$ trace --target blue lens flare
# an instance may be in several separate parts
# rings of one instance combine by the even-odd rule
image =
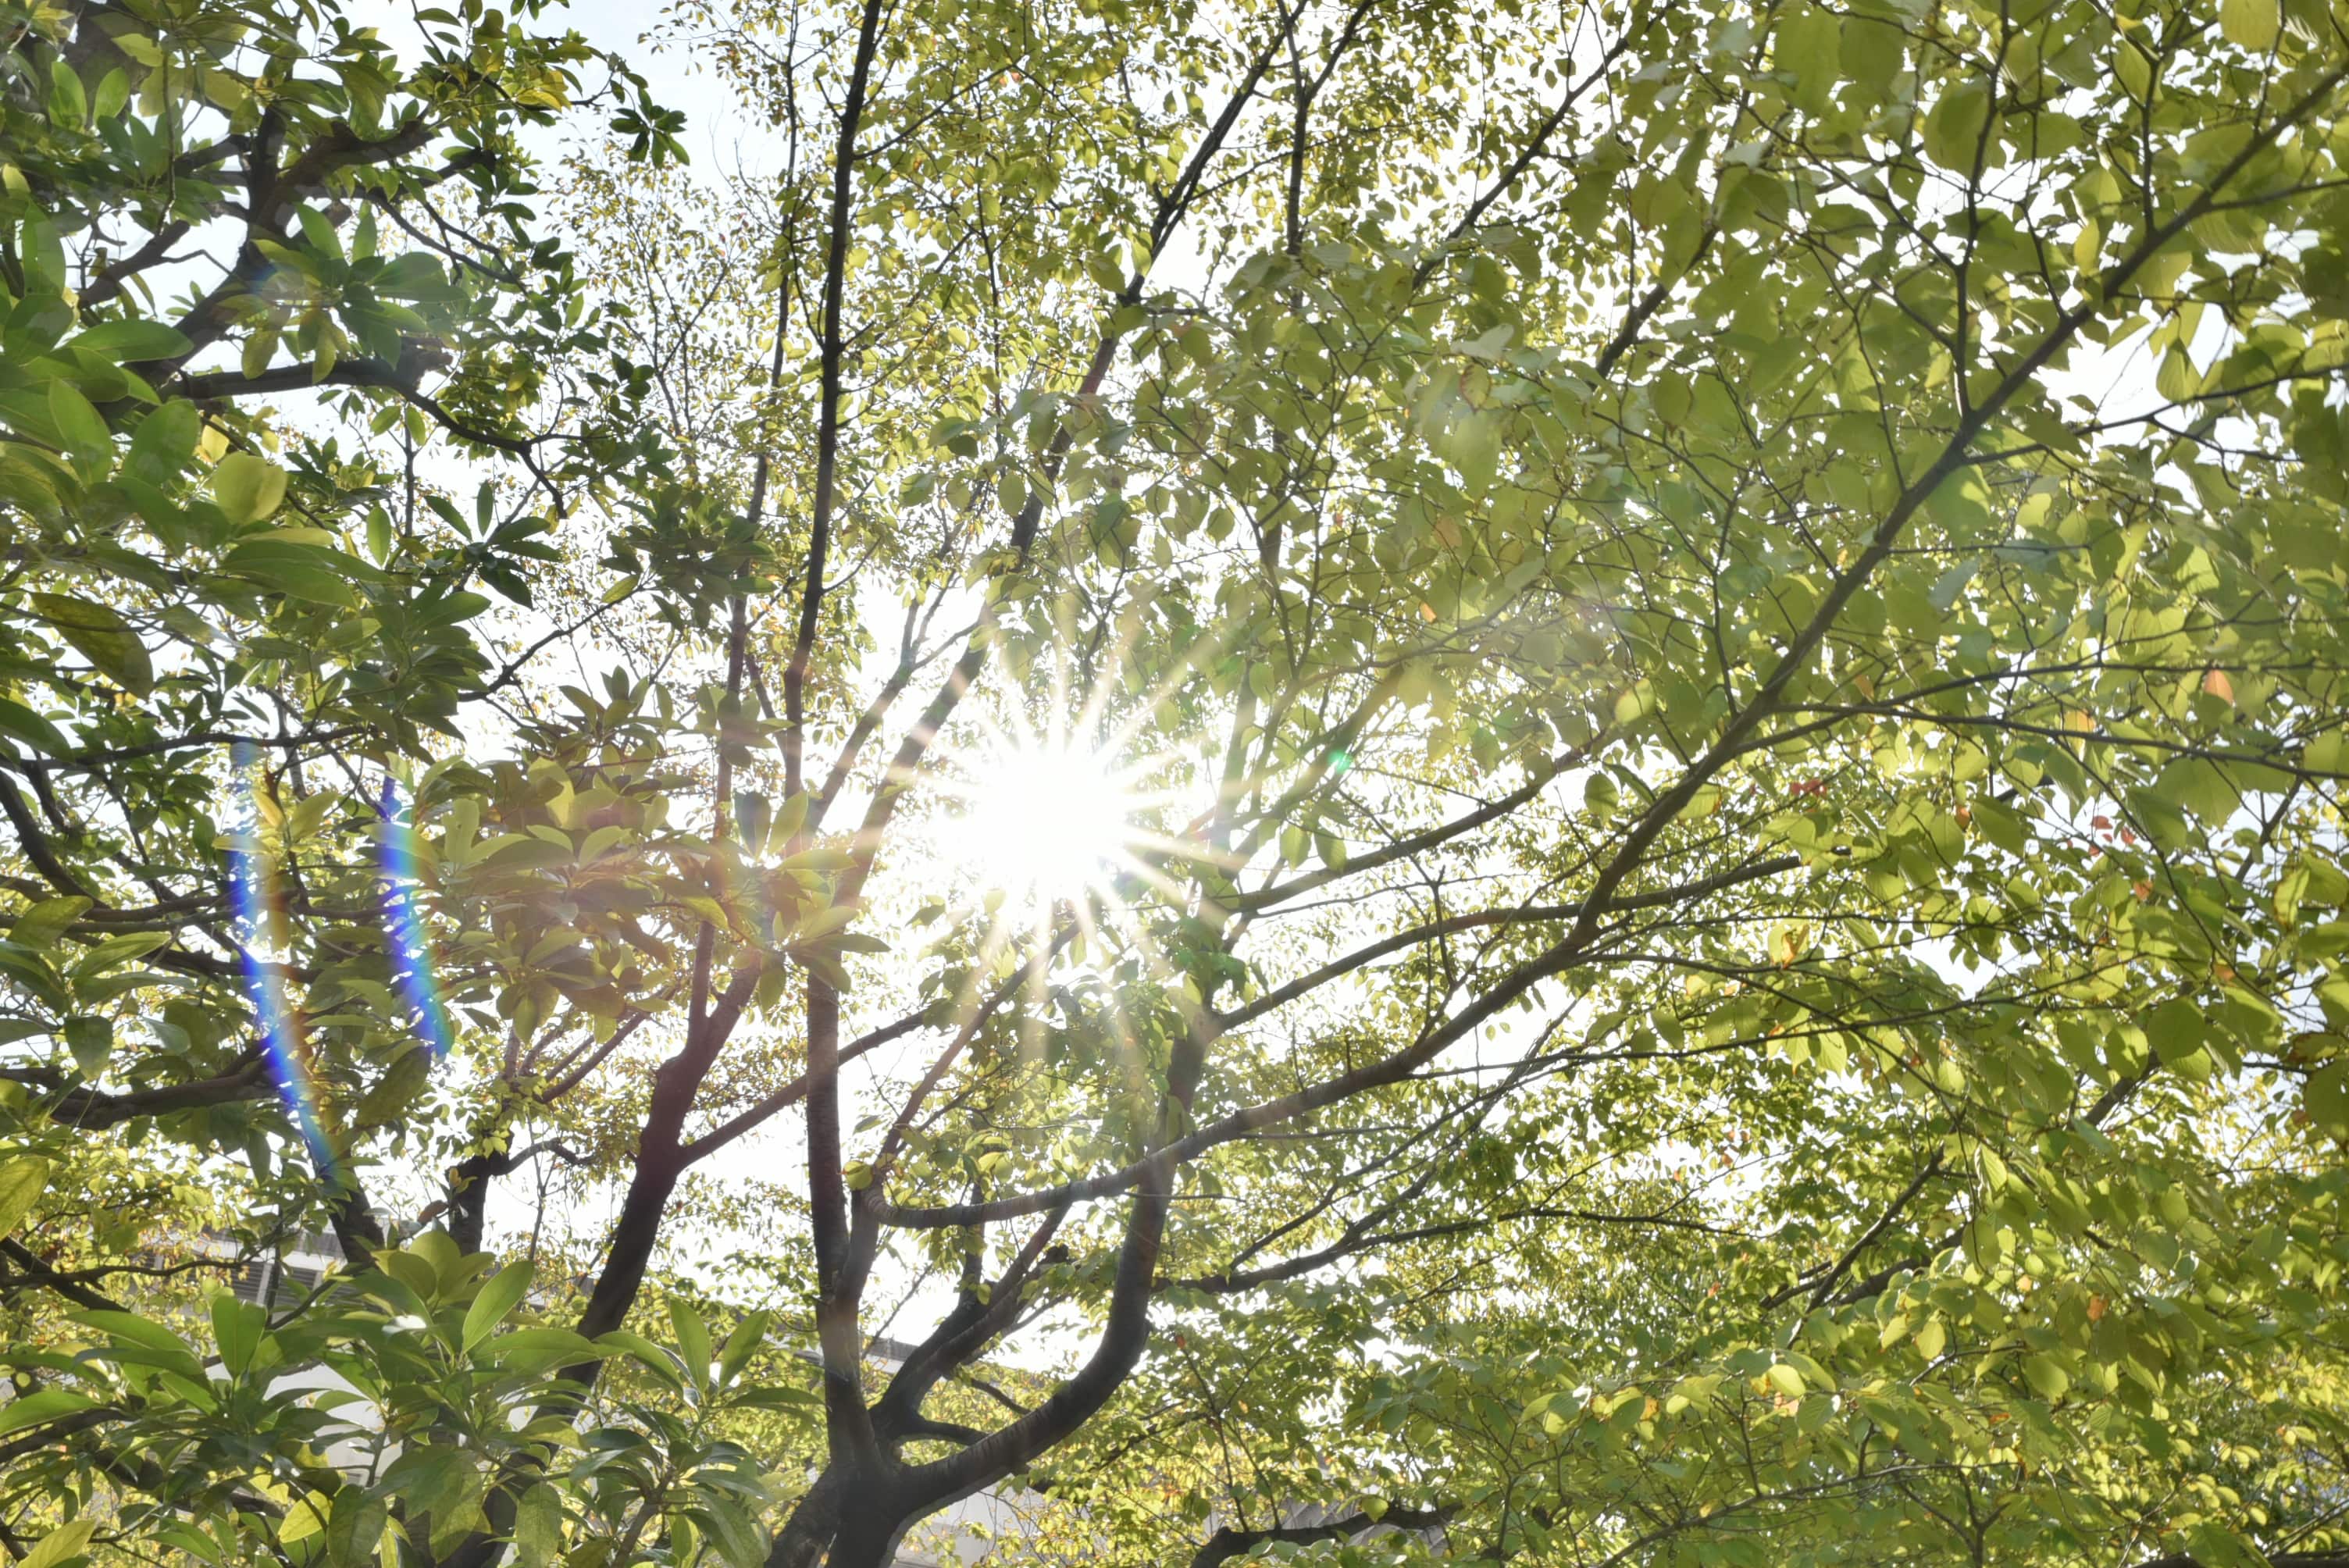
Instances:
[[[275,862],[262,844],[261,770],[257,748],[241,744],[233,750],[233,762],[243,786],[232,799],[242,802],[229,852],[231,887],[246,984],[258,1019],[265,1057],[282,1099],[296,1123],[320,1174],[333,1176],[340,1163],[326,1134],[316,1081],[310,1069],[300,1015],[288,995],[286,967],[291,956]]]
[[[378,807],[379,862],[385,882],[384,910],[394,973],[401,995],[418,1016],[418,1029],[429,1045],[436,1060],[447,1058],[454,1040],[446,1010],[438,991],[416,899],[419,882],[412,813],[403,820],[396,780],[386,777]]]

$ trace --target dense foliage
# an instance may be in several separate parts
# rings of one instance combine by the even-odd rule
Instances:
[[[2349,29],[2325,0],[1380,0],[1210,8],[1175,0],[688,0],[649,35],[754,134],[690,166],[688,122],[547,6],[424,8],[374,31],[328,0],[102,0],[10,8],[0,102],[0,1549],[25,1563],[874,1565],[980,1492],[1002,1562],[2080,1564],[2349,1563]],[[226,1284],[313,1231],[338,1239],[340,1269],[254,1305]],[[985,844],[1004,780],[1083,786],[1027,838]]]

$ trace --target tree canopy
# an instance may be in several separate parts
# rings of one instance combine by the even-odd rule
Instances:
[[[874,1568],[987,1492],[999,1562],[2335,1567],[2349,1563],[2349,28],[2327,0],[678,0],[639,43],[698,72],[681,106],[539,0],[366,13],[328,0],[95,0],[10,7],[0,103],[0,1550],[22,1563]],[[232,1278],[321,1233],[343,1261],[312,1287],[237,1295]]]

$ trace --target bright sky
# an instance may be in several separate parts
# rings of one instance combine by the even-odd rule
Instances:
[[[758,170],[780,161],[780,145],[761,117],[741,115],[731,95],[696,59],[690,47],[673,41],[657,44],[647,41],[648,31],[658,26],[667,6],[628,4],[626,0],[582,0],[543,18],[544,27],[574,26],[593,46],[617,53],[647,81],[657,103],[688,114],[688,129],[682,139],[697,178],[715,178],[724,172]],[[550,160],[557,154],[563,138],[552,135],[542,153]]]

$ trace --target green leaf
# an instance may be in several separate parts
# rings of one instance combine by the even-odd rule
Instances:
[[[30,1212],[49,1181],[53,1168],[49,1161],[37,1156],[21,1155],[0,1165],[0,1236],[11,1235]]]
[[[675,1390],[682,1393],[685,1384],[678,1372],[677,1357],[642,1336],[627,1330],[614,1330],[597,1337],[595,1343],[607,1353],[627,1356]]]
[[[2133,39],[2124,36],[2117,40],[2114,55],[2115,72],[2131,99],[2142,104],[2149,98],[2153,83],[2153,62]]]
[[[63,444],[84,473],[101,473],[112,465],[112,437],[104,418],[77,387],[61,377],[48,383],[48,410]]]
[[[461,1347],[470,1351],[486,1338],[523,1299],[533,1280],[533,1271],[528,1262],[507,1264],[485,1280],[468,1308],[460,1336]]]
[[[7,697],[0,697],[0,735],[6,735],[54,756],[67,756],[73,750],[53,723],[22,704]]]
[[[336,1495],[327,1527],[327,1550],[329,1560],[340,1568],[361,1568],[374,1560],[389,1517],[387,1500],[371,1496],[355,1487],[346,1487]]]
[[[358,598],[337,567],[340,558],[336,552],[299,542],[263,538],[239,543],[222,561],[222,570],[249,579],[276,592],[303,601],[341,608],[356,607]]]
[[[1983,134],[1988,125],[1990,97],[1987,83],[1970,80],[1946,90],[1927,119],[1921,139],[1926,154],[1943,168],[1964,172],[1971,171],[1985,154]]]
[[[326,1529],[332,1504],[330,1501],[316,1491],[307,1491],[290,1501],[278,1525],[276,1539],[280,1546],[296,1543],[321,1533]]]
[[[611,1352],[571,1330],[553,1327],[532,1327],[493,1336],[487,1343],[486,1352],[500,1367],[523,1377],[535,1377],[557,1367],[602,1360]]]
[[[285,491],[287,478],[285,469],[255,454],[238,452],[223,457],[214,470],[212,481],[213,497],[233,524],[248,525],[266,519],[277,510]]]
[[[2349,1140],[2349,1061],[2335,1062],[2315,1072],[2307,1078],[2302,1092],[2302,1106],[2313,1123],[2335,1138]]]
[[[70,1006],[71,1001],[54,967],[39,954],[26,951],[12,942],[0,946],[0,973],[55,1011],[63,1012]]]
[[[82,1556],[96,1531],[98,1522],[84,1517],[60,1526],[42,1538],[16,1568],[64,1568],[65,1564]],[[63,1390],[46,1390],[32,1397],[36,1399]],[[0,1429],[5,1429],[5,1412],[0,1412]]]
[[[1783,1362],[1771,1365],[1766,1373],[1767,1380],[1773,1388],[1789,1398],[1800,1398],[1804,1394],[1806,1386],[1801,1373],[1792,1366]]]
[[[181,332],[163,323],[139,317],[103,323],[85,330],[71,340],[70,347],[92,351],[118,363],[136,363],[175,358],[190,352],[193,345]]]
[[[562,1549],[564,1512],[562,1499],[554,1488],[542,1480],[526,1491],[518,1501],[512,1536],[519,1568],[548,1568]]]
[[[261,1307],[240,1300],[225,1290],[215,1294],[211,1302],[211,1317],[222,1365],[233,1376],[241,1376],[252,1366],[266,1327],[266,1316]]]
[[[9,940],[33,951],[39,951],[53,945],[84,912],[92,906],[92,901],[84,897],[76,896],[52,899],[35,904],[17,919],[9,933]]]
[[[260,377],[267,370],[281,340],[281,334],[274,328],[265,325],[252,333],[244,341],[240,356],[240,368],[248,379]],[[274,252],[273,259],[297,275],[308,273],[298,254],[262,241],[257,243],[266,253]]]
[[[95,1401],[74,1390],[57,1386],[42,1388],[0,1406],[0,1434],[26,1429],[94,1408]]]
[[[353,1110],[353,1125],[359,1129],[395,1125],[429,1084],[433,1057],[429,1050],[419,1046],[405,1052],[394,1061],[386,1074],[363,1095]]]
[[[2282,14],[2280,0],[2220,0],[2220,21],[2222,33],[2229,41],[2253,53],[2265,54],[2275,46],[2280,36]]]
[[[100,1310],[73,1314],[76,1321],[98,1329],[114,1339],[171,1354],[191,1357],[187,1342],[167,1326],[151,1319],[126,1312]]]
[[[38,613],[98,670],[124,688],[142,697],[152,689],[153,675],[150,656],[140,636],[118,613],[106,605],[75,596],[51,593],[35,593],[31,597]]]
[[[83,1015],[67,1019],[63,1033],[82,1077],[93,1083],[103,1076],[114,1049],[114,1028],[111,1020],[99,1016]]]
[[[2162,1064],[2198,1078],[2208,1076],[2209,1057],[2206,1048],[2209,1026],[2201,1009],[2181,998],[2162,1003],[2145,1015],[2142,1025],[2148,1043]]]
[[[36,212],[26,217],[20,229],[19,250],[26,270],[29,293],[57,297],[68,285],[62,241],[57,226]],[[53,342],[70,319],[70,311],[62,299],[56,299],[57,331],[44,334],[42,343]]]
[[[419,1302],[428,1304],[437,1299],[439,1289],[438,1275],[431,1264],[409,1252],[379,1249],[374,1258],[376,1269],[412,1292]]]
[[[804,790],[784,799],[777,810],[769,829],[768,841],[771,846],[779,850],[789,844],[801,831],[806,821],[811,799]]]
[[[91,115],[93,120],[101,124],[117,117],[128,105],[129,94],[128,75],[122,67],[117,67],[105,75],[92,98]]]
[[[174,938],[169,932],[127,933],[105,939],[91,949],[74,968],[73,976],[78,985],[93,980],[127,963],[169,945]]]
[[[2155,783],[2156,795],[2175,806],[2182,806],[2213,827],[2226,823],[2242,805],[2242,792],[2221,765],[2200,758],[2181,758],[2165,765]]]
[[[763,1310],[755,1310],[746,1315],[729,1337],[719,1357],[718,1382],[729,1385],[739,1377],[763,1343],[771,1320],[771,1314]]]
[[[52,119],[76,131],[85,129],[88,119],[88,104],[84,86],[69,61],[61,54],[53,59],[51,68],[51,89],[48,99],[48,112]]]
[[[1877,99],[1884,98],[1905,62],[1906,40],[1897,23],[1853,12],[1845,16],[1839,29],[1838,60],[1844,75],[1868,88]]]
[[[2199,389],[2202,378],[2183,345],[2173,344],[2166,352],[2156,376],[2156,388],[2163,397],[2174,402],[2192,397]]]
[[[1441,454],[1461,472],[1464,487],[1473,495],[1488,491],[1496,476],[1502,446],[1502,421],[1497,414],[1477,411],[1464,414],[1455,421],[1440,445]]]
[[[126,469],[156,483],[166,482],[184,470],[193,459],[202,427],[202,417],[193,402],[175,398],[150,411],[133,431]]]
[[[409,1518],[429,1513],[431,1520],[431,1537],[437,1551],[453,1536],[460,1536],[476,1523],[483,1483],[472,1454],[466,1449],[411,1449],[387,1470],[384,1479],[404,1503]]]
[[[1833,89],[1840,78],[1840,23],[1836,15],[1815,3],[1790,6],[1781,19],[1774,50],[1774,62],[1779,70],[1792,72],[1796,81],[1795,106],[1814,115],[1828,108]]]
[[[2068,1388],[2071,1381],[2069,1374],[2062,1365],[2052,1357],[2043,1353],[2035,1353],[2025,1357],[2023,1365],[2024,1377],[2033,1390],[2044,1398],[2051,1401],[2062,1398]]]
[[[12,699],[0,696],[0,733],[26,742],[52,756],[62,757],[68,755],[71,748],[63,736],[47,719]]]
[[[672,1296],[667,1303],[667,1311],[688,1376],[697,1387],[707,1388],[712,1369],[712,1341],[707,1326],[693,1305],[680,1297]]]
[[[306,244],[316,253],[337,263],[344,259],[340,242],[333,224],[325,212],[312,206],[305,205],[297,210],[296,216]]]

